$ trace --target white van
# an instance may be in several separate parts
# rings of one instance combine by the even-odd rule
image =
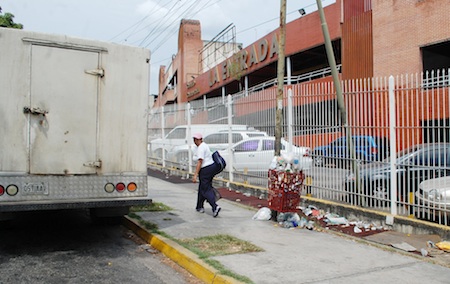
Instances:
[[[164,152],[165,159],[169,159],[169,153],[172,153],[176,146],[193,144],[192,134],[197,133],[201,133],[204,137],[212,133],[219,131],[227,131],[230,127],[226,124],[191,124],[189,130],[189,125],[181,125],[177,126],[170,131],[164,138],[160,138],[150,141],[149,149],[149,153],[150,157],[155,158],[161,159]],[[249,126],[245,125],[232,125],[231,128],[233,130],[240,130],[244,131],[250,128]]]

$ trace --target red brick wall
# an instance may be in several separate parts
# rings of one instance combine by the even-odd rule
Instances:
[[[178,43],[180,59],[180,65],[178,69],[178,88],[177,92],[178,98],[178,102],[187,102],[187,88],[186,83],[192,79],[191,76],[198,74],[198,55],[203,46],[203,42],[201,39],[201,26],[199,21],[195,20],[183,20],[180,27]]]
[[[420,51],[420,47],[450,39],[450,23],[449,19],[450,11],[450,2],[443,0],[378,0],[372,2],[374,46],[374,77],[411,73],[422,72],[422,60]]]

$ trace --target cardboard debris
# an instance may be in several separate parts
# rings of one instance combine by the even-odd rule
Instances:
[[[409,244],[405,242],[401,242],[403,243],[394,243],[390,245],[392,246],[399,249],[409,252],[416,251],[417,249]]]
[[[422,248],[427,248],[427,243],[431,241],[432,243],[441,242],[441,237],[437,235],[423,234],[418,235],[416,234],[409,234],[393,231],[388,231],[365,237],[367,240],[387,245],[398,243],[406,242],[417,249],[418,252]]]

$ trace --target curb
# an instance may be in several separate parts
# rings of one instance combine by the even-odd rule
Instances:
[[[349,204],[345,204],[334,201],[326,200],[313,197],[306,194],[301,196],[301,202],[302,206],[309,205],[314,205],[326,211],[333,212],[343,216],[353,216],[358,219],[367,220],[377,220],[382,224],[389,227],[398,232],[409,234],[437,234],[443,239],[450,239],[450,226],[439,224],[409,216],[397,215],[393,215],[389,212],[378,211],[373,209],[356,206]],[[264,188],[241,184],[233,182],[233,183],[228,182],[229,184],[229,188],[233,190],[239,190],[243,192],[248,192],[253,196],[258,196],[265,190]],[[220,182],[226,183],[225,179]]]
[[[315,205],[325,210],[329,210],[331,212],[335,212],[341,215],[346,216],[352,215],[357,217],[359,219],[372,219],[380,221],[384,225],[391,227],[395,231],[407,234],[437,234],[443,239],[450,239],[450,226],[443,225],[405,216],[397,215],[393,216],[388,212],[383,212],[374,210],[367,208],[361,208],[353,205],[341,204],[336,202],[318,199],[313,197],[304,196],[301,202]],[[390,216],[392,218],[391,223],[387,221]]]
[[[199,279],[206,283],[217,284],[240,284],[241,282],[227,276],[219,274],[217,270],[203,261],[195,254],[173,241],[160,235],[151,233],[141,227],[137,221],[127,216],[124,216],[123,221],[123,225],[134,232],[138,236],[151,246],[159,251]]]

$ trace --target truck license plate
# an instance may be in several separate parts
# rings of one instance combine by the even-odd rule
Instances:
[[[43,182],[38,182],[36,183],[25,183],[23,188],[24,192],[24,194],[31,195],[48,195],[48,184]]]

